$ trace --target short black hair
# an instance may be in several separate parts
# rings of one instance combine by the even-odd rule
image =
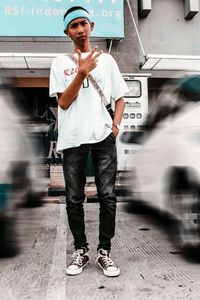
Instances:
[[[86,9],[80,6],[73,6],[75,7],[70,7],[72,8],[68,9],[64,15],[63,20],[65,20],[66,16],[72,12],[76,10],[81,10],[79,9],[86,11],[88,13],[89,13]]]

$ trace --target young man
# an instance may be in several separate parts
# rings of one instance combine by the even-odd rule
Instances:
[[[85,168],[88,155],[91,152],[94,167],[95,177],[95,181],[97,188],[100,207],[99,243],[97,249],[97,262],[105,275],[110,276],[118,276],[120,273],[120,269],[112,260],[110,255],[111,245],[111,240],[114,236],[116,207],[115,184],[117,166],[116,149],[115,142],[119,131],[119,127],[122,117],[124,106],[124,101],[123,97],[128,89],[113,58],[108,54],[97,52],[97,48],[91,49],[90,42],[90,35],[94,25],[87,10],[79,6],[75,6],[68,10],[64,16],[64,33],[70,37],[74,45],[74,55],[78,61],[78,66],[69,55],[59,56],[53,60],[51,69],[50,80],[50,96],[57,96],[58,106],[58,121],[59,133],[57,145],[57,151],[63,152],[63,166],[66,189],[66,201],[69,226],[73,235],[75,250],[72,261],[67,267],[66,271],[68,275],[76,275],[81,273],[83,269],[89,262],[88,250],[88,245],[85,233],[83,202],[85,198],[84,191],[86,180]],[[101,88],[109,102],[111,97],[115,100],[115,108],[114,119],[111,118],[98,92],[88,78],[89,72]]]

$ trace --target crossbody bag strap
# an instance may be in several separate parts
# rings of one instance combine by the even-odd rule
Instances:
[[[99,94],[102,101],[106,108],[112,119],[114,119],[114,113],[111,106],[111,103],[108,102],[101,88],[92,75],[89,73],[87,76],[87,77],[90,81],[95,89],[96,89]],[[74,61],[76,65],[78,65],[78,61],[76,57],[72,54],[68,54],[69,57]]]

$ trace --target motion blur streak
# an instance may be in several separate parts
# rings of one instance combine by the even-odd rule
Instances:
[[[17,99],[9,79],[1,78],[0,81],[0,257],[6,257],[16,255],[20,250],[20,245],[18,235],[17,219],[19,216],[20,207],[37,206],[43,203],[42,198],[45,194],[47,190],[47,181],[45,178],[40,158],[35,151],[36,146],[32,141],[32,136],[29,131],[30,126],[27,117],[21,113],[21,109],[17,105]]]
[[[142,124],[143,132],[130,132],[121,136],[124,143],[135,145],[135,150],[134,154],[129,156],[126,169],[131,172],[127,185],[132,201],[144,204],[170,216],[172,221],[169,224],[171,228],[170,235],[174,237],[176,244],[180,247],[199,251],[200,247],[200,117],[200,74],[186,74],[179,79],[173,80],[164,86],[160,94],[153,104],[145,122]]]

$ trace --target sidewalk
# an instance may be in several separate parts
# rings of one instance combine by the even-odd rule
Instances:
[[[66,276],[67,287],[66,292],[66,299],[71,300],[100,300],[104,299],[109,300],[163,300],[186,299],[198,299],[200,290],[200,282],[199,263],[193,264],[187,261],[178,251],[171,242],[167,231],[162,227],[162,223],[156,222],[156,220],[150,216],[140,213],[129,214],[124,209],[125,203],[118,203],[116,223],[116,233],[112,243],[112,258],[121,267],[121,273],[119,277],[111,278],[105,277],[95,264],[96,252],[96,248],[98,241],[98,224],[99,203],[86,203],[85,208],[86,232],[88,239],[90,251],[90,265],[85,269],[83,274],[74,277]],[[73,249],[73,242],[71,234],[67,230],[67,262],[70,261],[70,257]]]
[[[72,277],[65,274],[66,262],[70,261],[73,250],[73,240],[67,225],[65,204],[56,204],[57,199],[48,199],[52,201],[42,207],[30,209],[23,209],[20,213],[19,229],[22,248],[20,255],[11,259],[0,260],[0,300],[103,300],[147,300],[174,299],[174,295],[179,299],[188,299],[183,297],[188,295],[190,299],[197,299],[200,291],[199,284],[200,280],[199,265],[190,264],[180,254],[174,255],[177,251],[171,243],[166,232],[149,218],[139,214],[129,214],[124,211],[124,203],[118,203],[116,233],[112,245],[112,257],[121,268],[121,276],[114,278],[109,278],[104,276],[94,263],[96,256],[96,248],[98,241],[98,203],[85,203],[86,232],[88,239],[90,251],[90,264],[81,275]]]
[[[64,204],[45,204],[44,206],[35,208],[21,209],[18,214],[18,229],[21,251],[19,255],[15,257],[0,260],[0,300],[66,300],[66,277],[65,273],[66,251],[66,213]]]

